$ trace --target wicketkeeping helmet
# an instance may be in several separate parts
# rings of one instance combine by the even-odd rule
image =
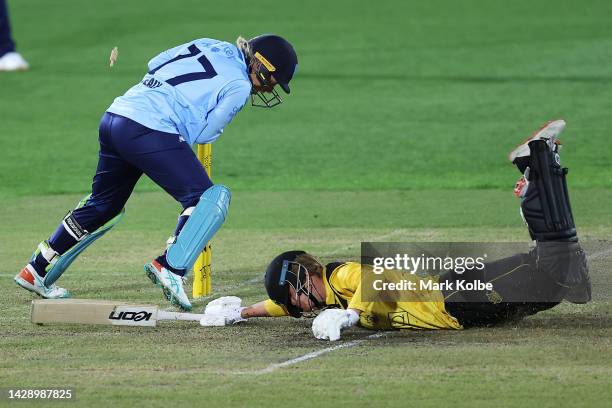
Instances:
[[[289,84],[297,68],[298,61],[297,56],[293,47],[290,43],[281,37],[276,35],[267,34],[254,37],[248,41],[252,54],[252,58],[260,63],[259,67],[255,73],[260,81],[264,85],[269,85],[272,75],[285,93],[290,94]],[[272,107],[282,103],[282,97],[272,88],[272,96],[268,96],[260,92],[254,93],[259,98],[262,104],[256,104],[252,97],[253,106]]]

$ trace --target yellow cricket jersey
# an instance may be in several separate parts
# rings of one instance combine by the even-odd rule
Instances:
[[[445,308],[443,294],[438,290],[422,290],[415,293],[417,301],[401,302],[361,302],[361,264],[353,262],[337,264],[328,264],[323,274],[326,291],[326,305],[339,307],[345,309],[349,308],[361,311],[359,324],[365,328],[377,330],[404,329],[463,329],[458,321],[448,313]],[[286,316],[287,312],[283,307],[269,299],[264,302],[266,310],[270,316]]]

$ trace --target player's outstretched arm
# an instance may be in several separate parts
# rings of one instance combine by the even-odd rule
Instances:
[[[242,300],[234,296],[225,296],[212,301],[205,307],[204,316],[200,322],[202,326],[225,326],[241,322],[250,318],[263,317],[273,317],[288,316],[287,311],[269,299],[246,307],[241,306]]]
[[[281,317],[289,315],[286,309],[282,306],[276,303],[270,299],[257,303],[242,309],[242,317],[246,319],[247,318],[260,317]]]
[[[245,319],[257,317],[273,317],[268,311],[266,307],[266,301],[264,301],[245,307],[241,312],[241,317]]]

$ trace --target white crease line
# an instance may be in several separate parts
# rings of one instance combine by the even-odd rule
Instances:
[[[314,352],[308,353],[298,357],[278,363],[274,363],[263,369],[248,372],[248,374],[265,374],[276,371],[276,370],[316,358],[322,355],[341,349],[357,346],[369,340],[379,338],[385,336],[386,332],[377,332],[363,339],[351,341],[322,349]]]

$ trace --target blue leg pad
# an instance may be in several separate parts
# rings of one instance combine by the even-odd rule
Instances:
[[[203,193],[199,201],[178,236],[176,240],[168,249],[166,255],[166,259],[171,267],[178,269],[185,269],[189,270],[193,265],[206,244],[214,235],[224,222],[226,218],[231,198],[231,193],[229,189],[222,185],[214,185]]]
[[[121,209],[123,210],[116,216],[92,233],[88,234],[80,241],[68,251],[58,257],[57,261],[47,267],[47,272],[44,279],[44,284],[48,286],[54,283],[80,254],[95,241],[105,234],[109,230],[121,220],[125,213],[125,209]],[[89,195],[82,199],[75,209],[82,208],[90,197]],[[35,258],[38,253],[38,251],[34,253],[33,258]]]

